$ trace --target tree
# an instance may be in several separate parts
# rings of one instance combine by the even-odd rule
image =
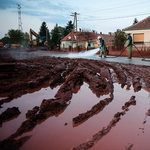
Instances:
[[[116,29],[118,30],[114,33],[115,35],[115,47],[116,45],[119,49],[120,48],[124,47],[124,45],[127,39],[127,35],[124,33],[126,32],[124,32],[119,29]]]
[[[138,23],[138,21],[136,17],[133,21],[133,25],[137,23]]]
[[[12,29],[8,31],[8,37],[10,38],[10,42],[14,44],[21,44],[21,43],[23,40],[23,32],[20,30],[16,30]]]
[[[51,44],[50,45],[52,49],[54,47],[60,45],[60,40],[64,37],[64,33],[65,29],[64,27],[58,26],[58,24],[55,25],[57,26],[53,27],[55,28],[51,30]]]
[[[59,39],[60,39],[59,35],[59,31],[58,24],[55,25],[57,26],[53,27],[55,28],[51,30],[51,35],[52,37],[51,42],[51,46],[52,48],[58,45],[56,44],[59,44]]]
[[[49,42],[50,38],[50,34],[48,28],[46,24],[46,22],[42,22],[39,33],[39,41],[41,45],[42,43],[42,46],[47,39],[47,43],[51,43]]]
[[[5,46],[5,44],[10,43],[10,37],[9,39],[8,34],[5,34],[5,38],[4,36],[1,40],[0,38],[0,42],[2,42]]]
[[[71,20],[69,22],[68,20],[67,26],[65,28],[64,32],[64,36],[68,35],[73,29],[73,24]]]
[[[12,30],[9,30],[7,34],[4,35],[6,36],[1,39],[0,40],[4,45],[7,44],[22,44],[24,46],[28,46],[29,44],[29,40],[30,42],[29,38],[29,34],[27,32],[23,33],[22,31],[18,30],[10,29]]]
[[[64,34],[65,28],[60,26],[58,26],[59,35],[59,39],[60,41],[63,37],[64,39]]]
[[[42,22],[42,24],[40,28],[39,35],[41,37],[46,37],[46,33],[48,28],[47,27],[46,22]]]

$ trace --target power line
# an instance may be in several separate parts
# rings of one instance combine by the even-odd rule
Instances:
[[[145,2],[149,2],[147,0],[142,2],[136,3],[131,4],[133,5],[129,4],[121,6],[112,7],[101,9],[89,11],[84,12],[81,14],[94,12],[100,11],[104,11],[111,10],[119,8],[119,9],[125,7],[126,7],[130,6],[135,5],[133,6],[141,4],[145,4]]]
[[[148,13],[141,14],[135,15],[126,16],[118,17],[113,17],[100,19],[96,19],[82,20],[77,20],[80,21],[93,21],[102,20],[106,20],[119,19],[126,18],[130,17],[139,16],[150,14],[150,12]]]

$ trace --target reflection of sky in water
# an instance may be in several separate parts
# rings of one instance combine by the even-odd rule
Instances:
[[[123,148],[129,144],[126,143],[133,143],[136,150],[145,150],[144,148],[150,149],[149,140],[149,129],[150,117],[146,118],[147,123],[142,124],[145,118],[147,111],[150,107],[149,96],[149,92],[143,89],[140,91],[135,93],[132,86],[128,92],[126,89],[126,85],[122,90],[121,85],[114,83],[114,97],[113,101],[106,106],[100,113],[98,113],[83,123],[76,127],[73,127],[72,120],[76,116],[89,110],[102,99],[109,97],[109,95],[105,95],[98,98],[89,88],[87,83],[84,83],[78,92],[73,94],[71,102],[65,110],[57,116],[50,117],[36,126],[32,131],[23,134],[22,137],[26,135],[32,135],[32,138],[23,145],[19,150],[30,150],[37,149],[35,150],[48,149],[60,150],[63,149],[70,150],[73,146],[77,146],[88,139],[91,139],[92,136],[103,128],[107,126],[112,119],[115,113],[122,111],[122,106],[129,100],[131,96],[135,95],[137,104],[134,106],[130,106],[129,109],[124,116],[121,117],[121,119],[104,138],[97,142],[97,144],[91,149],[96,150],[102,147],[105,149],[109,149],[111,144],[111,148],[118,149],[125,149]],[[26,94],[8,103],[5,103],[0,110],[1,114],[6,108],[15,106],[18,107],[21,113],[18,117],[8,122],[3,123],[0,129],[0,140],[6,138],[16,131],[22,122],[26,120],[25,115],[29,109],[31,109],[35,106],[40,106],[43,99],[49,99],[54,97],[60,87],[60,85],[52,90],[50,87],[43,88],[38,91],[31,93]],[[144,133],[139,128],[144,128]],[[64,124],[67,123],[67,125]]]

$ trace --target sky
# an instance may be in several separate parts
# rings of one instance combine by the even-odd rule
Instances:
[[[103,32],[101,33],[107,34],[110,32],[116,32],[117,29],[122,29],[132,25],[135,18],[140,21],[149,16],[150,16],[150,0],[138,0],[134,1],[130,0],[120,0],[122,1],[116,0],[111,1],[109,0],[73,0],[75,1],[69,0],[0,0],[0,39],[4,37],[10,29],[14,29],[14,30],[18,29],[18,8],[17,4],[21,5],[21,17],[23,32],[29,32],[30,28],[34,30],[34,31],[38,33],[40,29],[42,22],[46,22],[47,26],[50,32],[58,23],[58,26],[65,27],[70,20],[73,22],[75,18],[71,15],[76,12],[78,13],[77,18],[77,28],[79,31],[79,28],[87,30],[94,30],[98,33]]]

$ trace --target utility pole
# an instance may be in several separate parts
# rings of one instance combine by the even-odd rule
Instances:
[[[73,48],[73,43],[74,31],[76,28],[76,48],[78,48],[78,43],[77,30],[77,15],[80,15],[78,14],[77,13],[76,11],[75,13],[72,13],[72,15],[69,15],[74,17],[73,27],[72,36],[72,50]]]
[[[21,5],[17,4],[18,8],[18,30],[22,30],[21,31],[23,30],[22,26],[21,17]]]

